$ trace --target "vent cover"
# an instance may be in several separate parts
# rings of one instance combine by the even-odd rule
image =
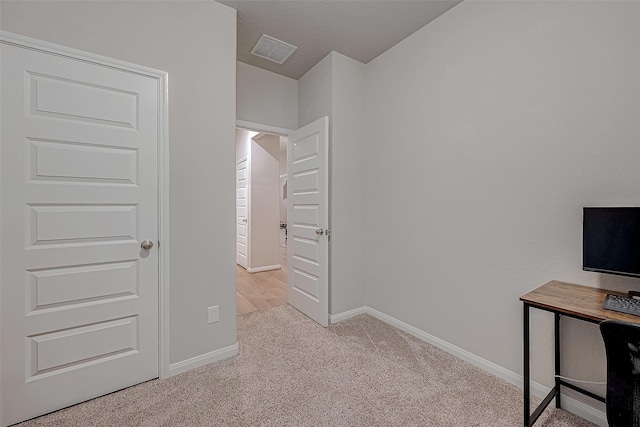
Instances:
[[[267,35],[263,34],[253,48],[250,53],[256,56],[281,64],[297,49],[297,47],[272,37]]]

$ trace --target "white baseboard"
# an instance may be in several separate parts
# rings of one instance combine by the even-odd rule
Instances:
[[[248,268],[246,269],[248,273],[254,273],[272,270],[280,269],[281,265],[279,263],[278,265],[262,266],[263,267],[252,268]]]
[[[410,334],[482,369],[487,372],[521,388],[523,387],[523,376],[496,364],[421,330],[370,307],[364,306],[349,311],[329,316],[332,324],[337,323],[360,314],[366,313],[405,332]],[[608,426],[605,412],[563,394],[562,399],[563,409],[602,427]],[[531,387],[532,394],[543,399],[551,389],[533,381]]]
[[[170,365],[169,370],[169,377],[175,375],[221,360],[237,355],[239,350],[239,346],[237,342],[236,344],[217,350],[207,353],[179,362]]]
[[[367,313],[368,307],[364,306],[334,315],[329,314],[329,319],[331,324],[339,323],[340,322],[356,316],[358,315]]]
[[[606,413],[589,405],[575,399],[564,394],[562,394],[562,409],[572,413],[597,425],[601,427],[608,427],[608,423],[606,419]],[[546,391],[551,389],[545,387]],[[549,392],[547,391],[545,395]]]

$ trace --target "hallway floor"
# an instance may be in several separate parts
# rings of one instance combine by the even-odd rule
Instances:
[[[280,261],[281,269],[255,273],[249,273],[243,268],[238,265],[236,266],[237,276],[237,314],[244,314],[260,310],[265,310],[270,308],[287,304],[287,250],[286,246],[280,246]]]

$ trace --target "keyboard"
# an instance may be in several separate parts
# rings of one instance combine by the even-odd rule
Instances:
[[[603,305],[604,309],[620,312],[633,315],[640,316],[640,299],[636,299],[631,297],[627,297],[609,294],[607,294],[606,298]]]

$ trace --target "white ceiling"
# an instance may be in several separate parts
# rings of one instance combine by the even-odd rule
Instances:
[[[456,5],[462,0],[315,0],[217,0],[238,10],[237,60],[292,78],[298,79],[331,51],[336,51],[365,64]],[[299,47],[282,65],[248,54],[263,33]]]

